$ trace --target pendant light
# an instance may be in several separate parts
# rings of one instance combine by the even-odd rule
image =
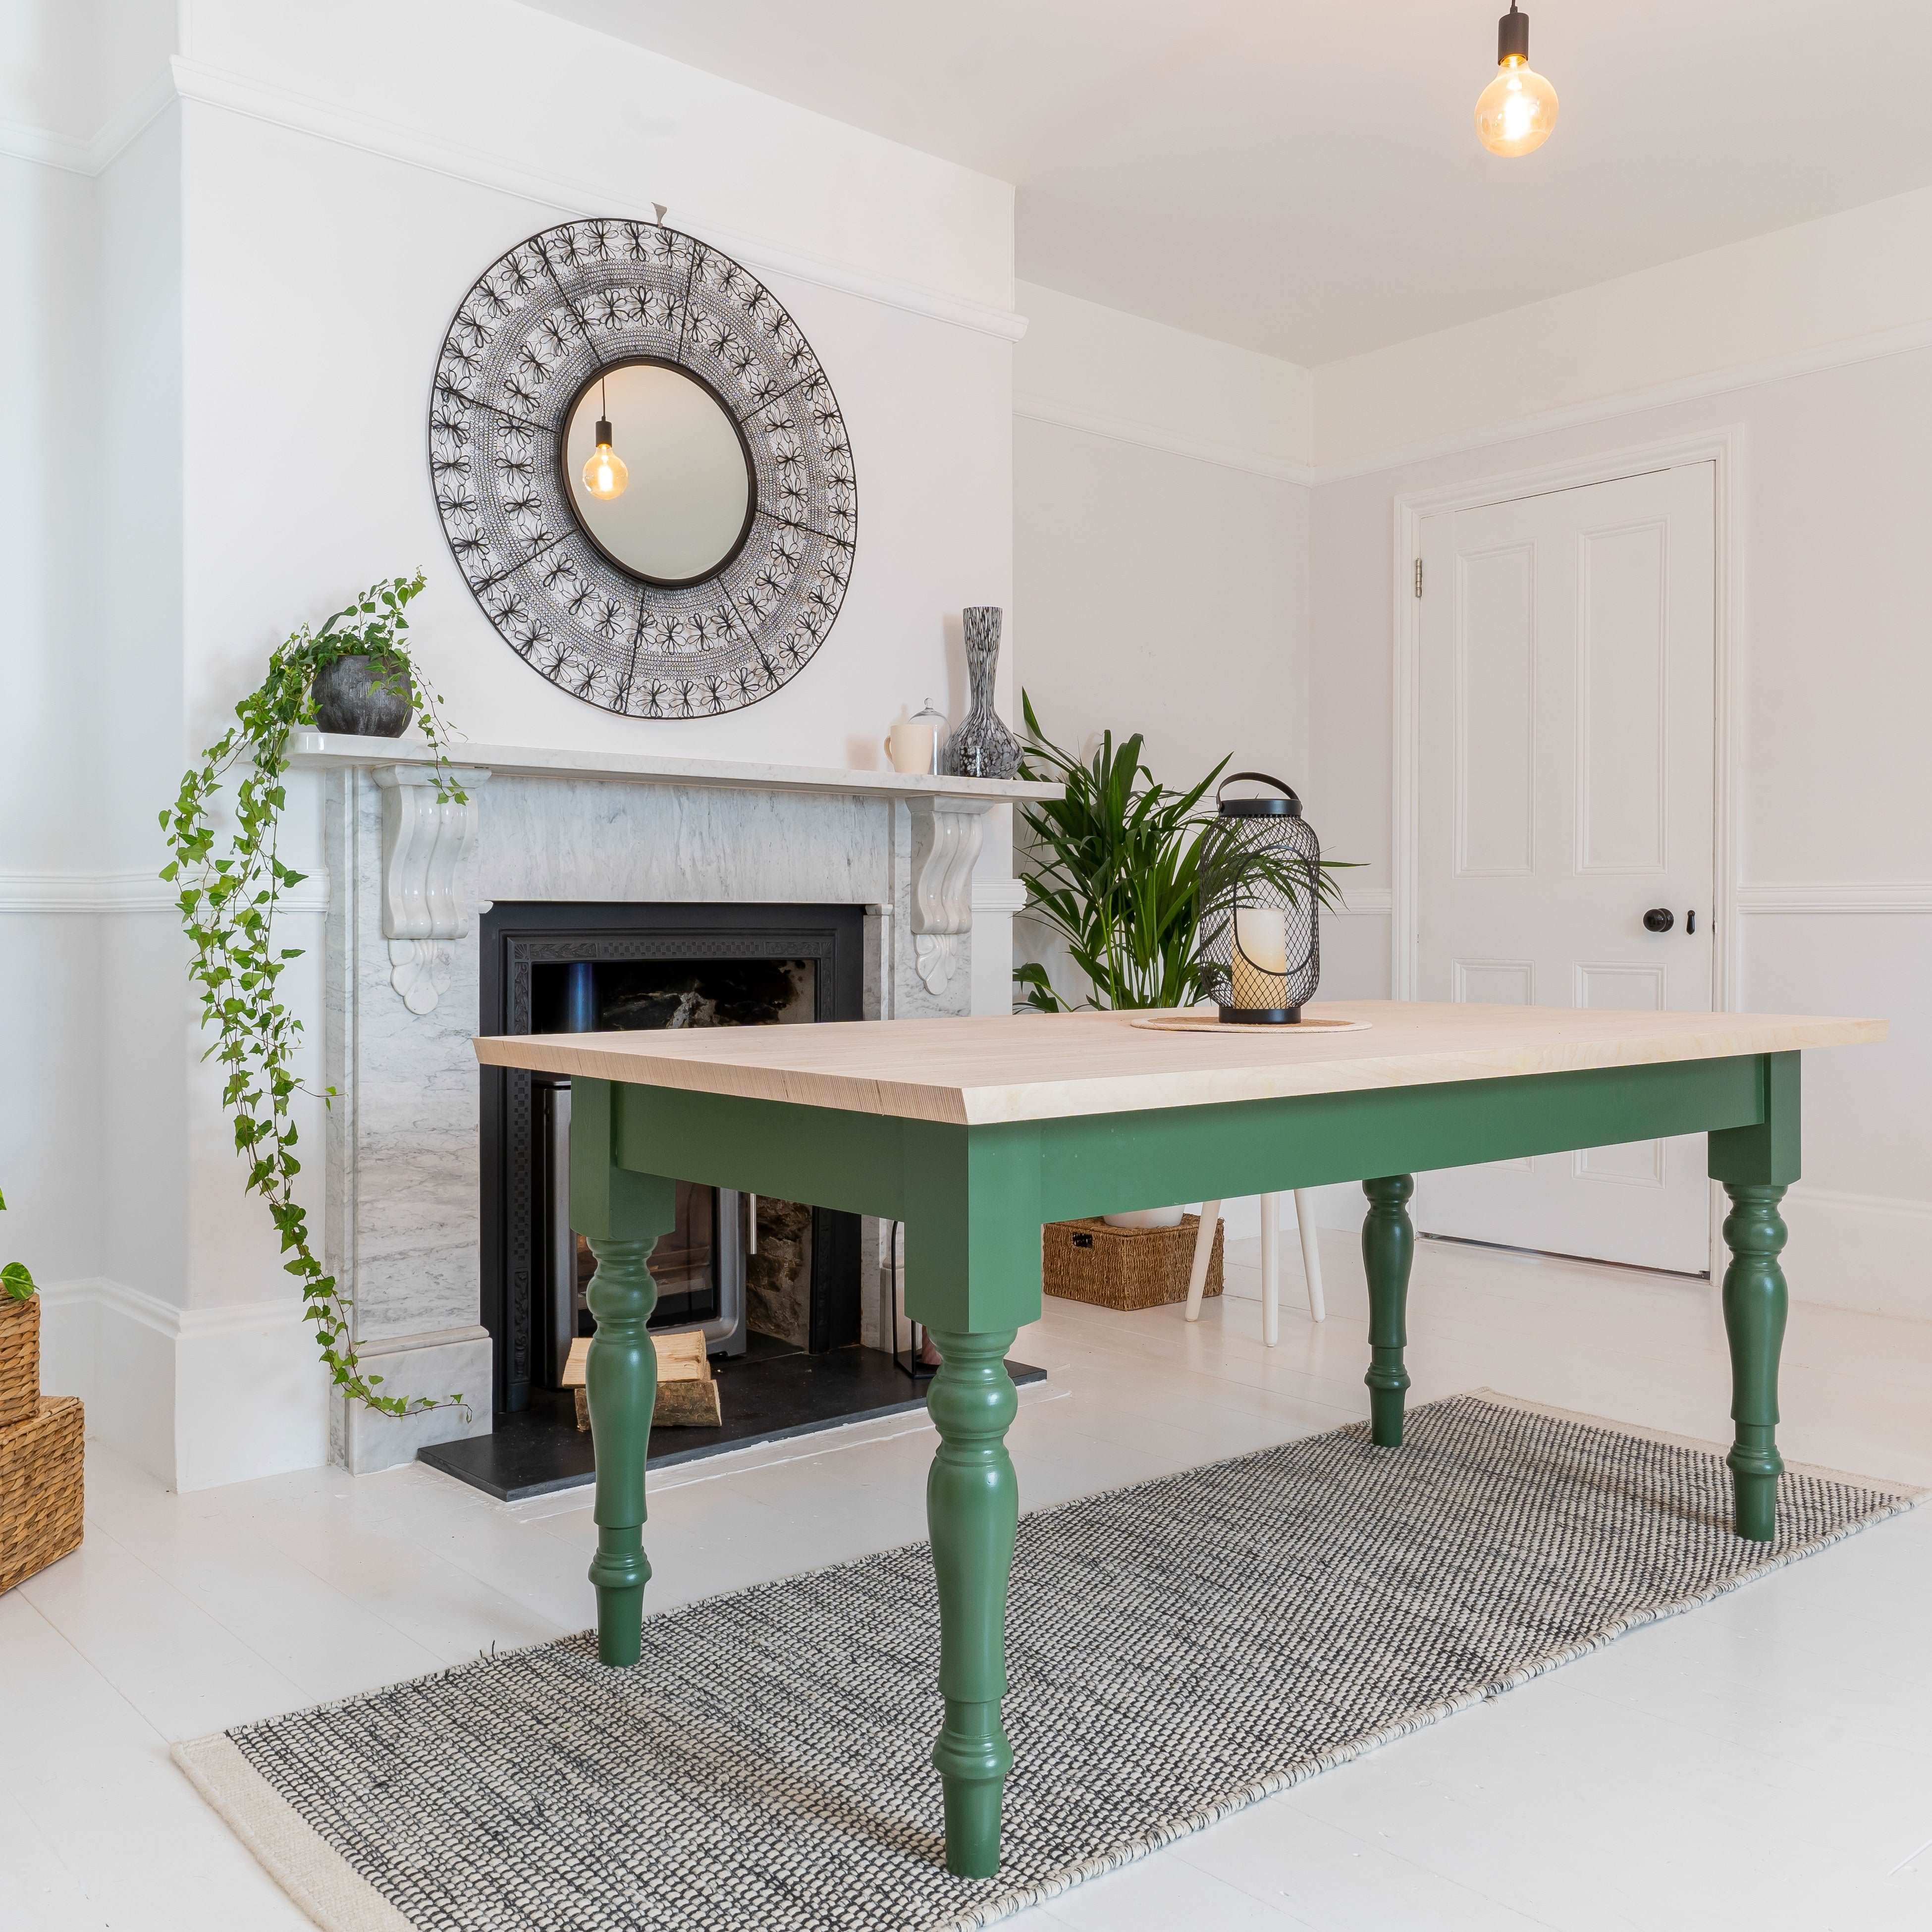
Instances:
[[[582,473],[583,484],[592,496],[601,500],[610,500],[622,495],[628,484],[628,467],[612,448],[612,427],[607,415],[601,413],[596,428],[596,446],[591,457],[586,462]],[[604,385],[600,379],[600,412],[608,408]]]
[[[1558,104],[1556,91],[1548,81],[1528,65],[1529,20],[1512,0],[1508,13],[1498,20],[1498,73],[1479,98],[1475,110],[1475,127],[1483,145],[1492,152],[1507,158],[1526,154],[1546,140],[1556,122]]]

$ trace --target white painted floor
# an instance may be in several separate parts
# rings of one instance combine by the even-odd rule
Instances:
[[[1442,1928],[1855,1932],[1932,1925],[1932,1512],[1928,1508],[1316,1780],[1015,1922],[1027,1932],[1285,1932],[1294,1927],[1377,1932]],[[105,1451],[91,1455],[86,1546],[0,1602],[0,1928],[280,1929],[305,1924],[167,1761],[165,1743],[583,1627],[592,1619],[588,1492],[508,1508],[418,1466],[360,1480],[322,1470],[178,1498]],[[1018,1352],[1052,1371],[1048,1384],[1024,1392],[1011,1443],[1029,1507],[1250,1449],[1365,1415],[1365,1299],[1352,1239],[1324,1236],[1330,1319],[1307,1323],[1292,1234],[1285,1241],[1282,1343],[1262,1348],[1254,1244],[1230,1255],[1231,1295],[1190,1330],[1176,1307],[1129,1317],[1053,1300]],[[1700,1437],[1726,1435],[1727,1366],[1713,1292],[1700,1282],[1424,1244],[1411,1295],[1412,1400],[1482,1386]],[[919,1537],[931,1433],[909,1418],[670,1472],[651,1486],[652,1601],[657,1607]],[[1932,1327],[1798,1305],[1785,1353],[1784,1446],[1792,1458],[1932,1485]]]

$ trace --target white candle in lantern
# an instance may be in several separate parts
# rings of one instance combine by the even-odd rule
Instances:
[[[1286,918],[1281,908],[1257,906],[1238,908],[1235,915],[1235,950],[1232,966],[1232,1006],[1244,1010],[1277,1010],[1286,1005],[1287,970]]]

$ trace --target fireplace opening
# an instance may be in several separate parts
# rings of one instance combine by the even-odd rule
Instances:
[[[649,1257],[658,1295],[652,1328],[702,1330],[719,1398],[719,1426],[654,1426],[647,1453],[657,1466],[922,1406],[927,1386],[895,1360],[890,1332],[878,1348],[861,1346],[862,1254],[878,1257],[877,1232],[849,1213],[681,1182],[674,1226]],[[482,920],[479,1030],[494,1034],[813,1024],[865,1017],[864,908],[838,905],[496,903]],[[480,1147],[482,1315],[494,1345],[495,1412],[491,1433],[423,1447],[419,1458],[506,1502],[590,1483],[595,1474],[592,1437],[577,1427],[574,1391],[561,1386],[572,1343],[595,1329],[585,1299],[596,1262],[568,1216],[570,1082],[520,1069],[481,1069]],[[1016,1383],[1042,1379],[1041,1370],[1010,1361]]]
[[[497,903],[483,919],[481,1025],[488,1031],[538,1033],[801,1024],[863,1016],[862,908],[726,904]],[[560,1390],[572,1342],[595,1328],[585,1298],[596,1260],[568,1220],[570,1081],[519,1070],[484,1070],[482,1112],[484,1320],[494,1341],[497,1413],[512,1417]],[[674,1228],[657,1244],[649,1263],[658,1293],[652,1328],[702,1328],[709,1354],[723,1360],[844,1348],[860,1340],[860,1225],[851,1214],[679,1182]]]
[[[814,1330],[814,1285],[824,1276],[829,1304],[836,1304],[847,1216],[820,1213],[808,1205],[681,1181],[675,1184],[675,1224],[656,1246],[648,1263],[658,1292],[652,1328],[702,1328],[710,1354],[740,1358],[754,1346],[809,1350],[856,1339],[856,1310],[828,1304]],[[818,959],[804,958],[537,961],[531,965],[531,1031],[601,1031],[812,1023],[818,1017]],[[529,1294],[537,1334],[531,1381],[550,1390],[560,1389],[572,1342],[595,1331],[586,1298],[596,1263],[589,1244],[568,1222],[571,1084],[567,1078],[532,1074],[530,1158],[534,1164]],[[530,1390],[508,1379],[506,1406],[526,1405]],[[520,1229],[511,1228],[506,1247],[521,1260]],[[525,1292],[518,1274],[508,1284],[512,1304]],[[506,1150],[513,1166],[522,1155],[514,1144]]]

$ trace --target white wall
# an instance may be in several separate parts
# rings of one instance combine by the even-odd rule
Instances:
[[[1932,670],[1923,579],[1924,531],[1932,524],[1932,349],[1918,348],[1826,368],[1350,476],[1317,485],[1312,504],[1314,760],[1330,846],[1388,865],[1390,849],[1392,503],[1396,495],[1628,448],[1727,425],[1741,425],[1742,598],[1733,639],[1739,772],[1738,1004],[1745,1008],[1883,1015],[1893,1023],[1888,1045],[1807,1057],[1804,1181],[1791,1196],[1789,1274],[1798,1297],[1932,1318],[1922,1239],[1932,1228],[1932,1126],[1923,1102],[1932,1074],[1932,1014],[1924,995],[1932,960],[1932,814],[1928,813],[1922,720],[1932,709]],[[1376,920],[1377,943],[1330,970],[1332,989],[1379,995],[1389,985],[1385,922]],[[1450,387],[1461,347],[1453,344],[1441,379]]]
[[[1492,436],[1496,428],[1550,412],[1568,418],[1625,408],[1637,393],[1734,382],[1738,373],[1836,358],[1858,344],[1882,349],[1897,331],[1920,334],[1932,316],[1932,187],[1826,217],[1322,367],[1312,374],[1315,457],[1328,467],[1373,464],[1398,451],[1420,452],[1436,440]]]
[[[0,1048],[0,1079],[34,1098],[0,1141],[0,1178],[20,1208],[7,1232],[51,1282],[50,1370],[90,1396],[92,1424],[187,1488],[321,1460],[326,1408],[313,1346],[260,1204],[246,1195],[182,975],[182,941],[152,875],[162,855],[154,815],[280,638],[379,574],[428,569],[412,635],[458,728],[476,741],[646,748],[832,766],[878,766],[885,725],[929,693],[957,716],[966,703],[957,614],[968,603],[1012,604],[1012,189],[503,0],[350,0],[320,14],[286,0],[196,0],[171,66],[140,61],[44,0],[52,42],[77,36],[95,50],[87,86],[54,88],[43,60],[0,112],[0,144],[34,185],[5,204],[17,259],[56,262],[74,286],[0,326],[38,330],[9,364],[59,372],[4,454],[4,488],[28,499],[47,482],[86,498],[36,551],[30,625],[10,637],[32,702],[15,708],[39,820],[0,832],[0,875],[45,870],[81,908],[0,969],[62,990],[76,1023]],[[826,650],[785,690],[743,714],[692,722],[619,720],[562,694],[523,664],[486,622],[450,560],[426,478],[430,378],[449,315],[477,274],[525,235],[585,212],[649,214],[652,200],[766,279],[819,352],[846,413],[860,473],[860,541],[850,592]],[[320,1064],[320,918],[315,906],[288,915],[287,941],[312,947],[283,983],[308,1025],[308,1072]],[[68,393],[100,395],[110,458],[100,479],[77,470]],[[320,876],[316,784],[293,784],[283,856]],[[319,1109],[299,1117],[314,1214],[322,1182]],[[982,878],[1005,876],[1010,840],[1004,823],[989,828]],[[1004,907],[992,904],[993,977],[1004,980]],[[584,130],[592,97],[613,107],[591,137]],[[61,802],[63,760],[86,817]]]
[[[20,277],[0,310],[0,364],[15,374],[0,412],[0,580],[7,584],[8,611],[0,626],[0,771],[6,788],[0,814],[0,1014],[5,1015],[3,1086],[10,1100],[0,1112],[0,1184],[10,1208],[0,1223],[0,1259],[24,1258],[50,1280],[92,1276],[100,1268],[98,1174],[93,1150],[100,1125],[93,1028],[100,1003],[93,914],[68,890],[68,879],[96,863],[98,842],[88,773],[80,754],[97,693],[91,667],[92,568],[79,532],[88,494],[99,485],[92,320],[99,302],[92,235],[96,188],[82,176],[0,158],[0,252]]]
[[[1296,367],[1025,284],[1020,285],[1029,331],[1016,351],[1014,470],[1016,649],[1018,673],[1049,736],[1077,752],[1110,727],[1118,738],[1144,732],[1149,766],[1166,784],[1192,784],[1224,756],[1304,787],[1307,776],[1307,488],[1298,478],[1308,431],[1308,378]],[[1039,951],[1038,934],[1024,929],[1018,940],[1027,957]]]
[[[1082,753],[1103,729],[1146,734],[1145,759],[1164,783],[1191,785],[1225,756],[1233,770],[1262,770],[1293,784],[1326,838],[1326,802],[1313,777],[1310,734],[1309,374],[1298,366],[1022,282],[1018,293],[1029,328],[1015,356],[1014,557],[1017,669],[1048,735]],[[1016,922],[1016,956],[1046,960],[1062,992],[1073,994],[1079,976],[1039,928]],[[1229,1202],[1226,1218],[1237,1237],[1258,1231],[1256,1202]]]
[[[1742,557],[1733,646],[1738,719],[1739,1004],[1749,1008],[1883,1013],[1894,1026],[1886,1047],[1811,1056],[1807,1070],[1806,1178],[1790,1197],[1790,1274],[1796,1296],[1932,1318],[1920,1249],[1932,1226],[1932,1130],[1922,1101],[1932,1075],[1932,813],[1927,811],[1922,722],[1932,704],[1922,559],[1932,500],[1932,189],[1318,369],[1240,368],[1242,352],[1022,285],[1033,329],[1016,357],[1016,572],[1022,677],[1048,718],[1066,713],[1074,738],[1105,720],[1146,722],[1157,768],[1288,744],[1328,852],[1368,864],[1348,882],[1355,916],[1324,922],[1324,989],[1383,996],[1389,986],[1392,509],[1395,496],[1738,424]],[[1272,650],[1252,581],[1230,566],[1252,550],[1257,521],[1306,548],[1282,564],[1308,610]],[[1228,669],[1251,682],[1292,667],[1264,706],[1230,706]],[[1359,1221],[1359,1193],[1344,1190],[1323,1204],[1340,1226]],[[1244,448],[1239,400],[1249,390],[1267,400]],[[1248,653],[1228,660],[1203,646],[1233,636]]]
[[[1104,439],[1214,459],[1237,470],[1305,482],[1312,448],[1314,392],[1311,372],[1292,362],[1163,325],[1031,283],[1018,284],[1018,299],[1030,326],[1015,361],[1016,409],[1021,416],[1082,428]]]

